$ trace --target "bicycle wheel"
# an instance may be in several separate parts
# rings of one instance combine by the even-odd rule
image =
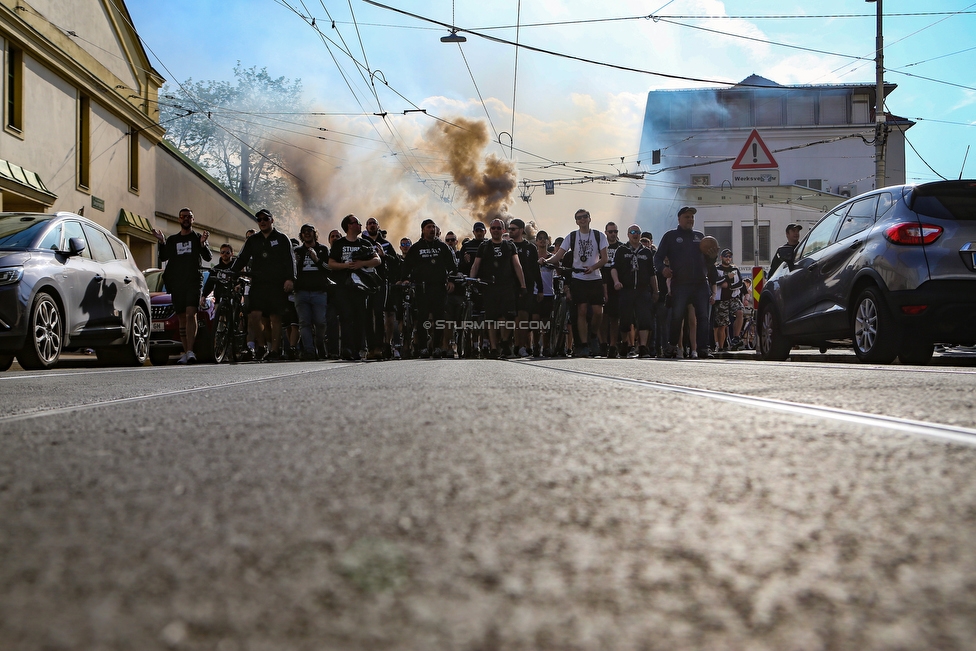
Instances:
[[[231,327],[232,312],[229,307],[225,302],[221,302],[218,307],[215,321],[216,325],[214,330],[213,341],[213,354],[214,362],[219,364],[230,358],[233,353],[231,345],[232,334]]]
[[[551,344],[553,356],[562,356],[565,351],[565,328],[567,321],[567,307],[565,298],[560,296],[556,300],[553,310],[553,316],[551,322]]]
[[[232,363],[240,361],[247,348],[247,316],[240,307],[235,307],[230,322],[230,354],[229,359]]]
[[[472,351],[472,340],[473,334],[469,327],[469,325],[472,319],[473,307],[470,302],[466,302],[462,311],[461,320],[461,327],[456,330],[458,341],[458,349],[459,357],[463,359],[470,356]]]

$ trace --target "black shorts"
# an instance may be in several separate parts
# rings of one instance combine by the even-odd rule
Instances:
[[[501,285],[489,285],[483,289],[483,300],[485,319],[490,320],[513,320],[516,316],[516,294],[517,290],[513,287]]]
[[[638,330],[650,330],[653,324],[653,301],[651,289],[621,289],[619,293],[619,303],[620,327],[621,331],[629,330],[630,326],[636,324]]]
[[[272,285],[266,284],[252,284],[249,293],[249,306],[251,311],[257,311],[261,312],[263,316],[268,317],[274,315],[282,316],[286,309],[287,297],[281,286],[276,284]]]
[[[575,305],[587,304],[593,306],[604,306],[604,285],[602,280],[585,280],[573,279],[571,282],[571,290],[572,300]]]
[[[604,309],[604,313],[609,317],[615,318],[620,316],[619,299],[619,293],[612,284],[605,284],[607,297]]]
[[[285,307],[281,317],[281,322],[283,326],[298,325],[299,322],[295,300],[291,300],[286,294],[285,303]]]
[[[439,288],[435,290],[423,289],[418,287],[415,295],[414,304],[416,307],[416,313],[419,321],[428,321],[428,314],[431,320],[439,320],[444,319],[447,299],[447,295],[446,288]]]
[[[458,321],[461,319],[464,302],[464,296],[456,293],[447,294],[445,314],[445,318],[452,321]]]
[[[518,313],[525,313],[531,316],[536,308],[537,303],[535,295],[527,293],[518,292],[516,300],[516,309]]]
[[[534,306],[530,313],[533,316],[539,316],[542,320],[546,320],[551,316],[554,303],[554,296],[544,296],[541,301],[537,301],[538,295],[533,296]]]
[[[170,292],[174,309],[177,314],[184,314],[189,307],[198,308],[202,292],[202,286],[198,283],[196,284],[175,285],[168,288]]]

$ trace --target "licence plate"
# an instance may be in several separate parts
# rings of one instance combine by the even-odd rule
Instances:
[[[165,322],[158,322],[154,321],[151,325],[151,332],[162,332],[165,328]]]

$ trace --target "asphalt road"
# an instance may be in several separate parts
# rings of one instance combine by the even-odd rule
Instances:
[[[0,373],[0,649],[309,649],[972,649],[976,632],[976,369],[723,361],[559,360],[533,362],[419,360],[393,363],[297,363],[121,369],[74,368],[42,373]]]

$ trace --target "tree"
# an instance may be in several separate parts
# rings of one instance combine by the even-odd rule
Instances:
[[[187,81],[174,87],[168,84],[163,88],[160,101],[160,121],[167,129],[167,138],[185,155],[211,174],[227,189],[253,208],[268,207],[275,215],[291,212],[295,201],[291,186],[295,180],[285,168],[281,153],[282,138],[275,134],[285,127],[294,130],[288,123],[306,124],[307,103],[303,100],[301,80],[271,77],[266,68],[244,68],[239,61],[233,70],[235,81]]]

